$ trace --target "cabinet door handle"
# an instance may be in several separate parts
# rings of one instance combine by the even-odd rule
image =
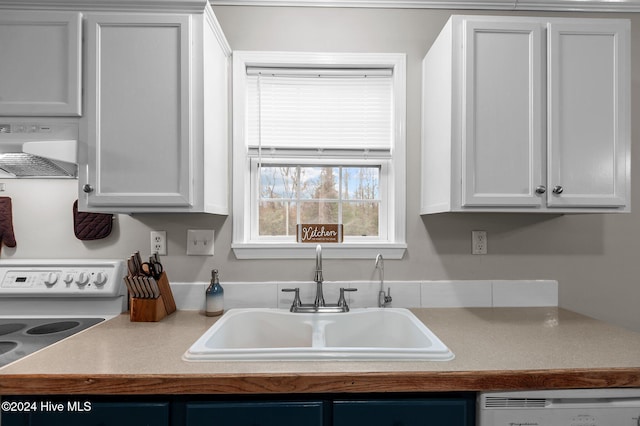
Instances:
[[[535,189],[535,193],[540,195],[545,193],[546,191],[546,187],[544,185],[540,185]]]
[[[562,186],[558,185],[554,187],[552,192],[557,195],[561,194],[563,191],[564,190]]]
[[[84,184],[82,190],[83,188],[83,192],[88,193],[94,192],[92,191],[94,190],[93,187],[89,184]]]

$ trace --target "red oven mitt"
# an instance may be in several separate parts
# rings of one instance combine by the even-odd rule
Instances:
[[[16,241],[13,228],[12,215],[12,203],[10,197],[0,197],[0,250],[3,243],[8,247],[16,247]]]
[[[73,211],[74,233],[79,240],[95,240],[105,238],[111,234],[113,222],[113,214],[84,212],[78,211],[78,200],[76,200],[73,205]]]

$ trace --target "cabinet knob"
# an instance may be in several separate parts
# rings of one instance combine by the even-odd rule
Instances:
[[[546,187],[544,185],[540,185],[535,189],[535,193],[538,194],[544,194],[546,191]]]
[[[93,187],[89,184],[85,184],[82,189],[83,189],[83,192],[88,193],[94,192],[92,191],[94,190]]]
[[[562,193],[564,189],[563,188],[562,186],[558,185],[554,187],[552,191],[554,195],[555,194],[558,195]]]

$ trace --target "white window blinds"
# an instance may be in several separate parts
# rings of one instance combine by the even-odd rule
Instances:
[[[390,152],[393,145],[393,86],[391,69],[374,69],[370,70],[356,69],[269,69],[247,68],[248,85],[247,98],[248,118],[247,139],[249,151],[259,149],[281,150],[317,149],[338,150],[378,150]]]

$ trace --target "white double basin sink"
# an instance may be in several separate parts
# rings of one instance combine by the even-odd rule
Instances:
[[[391,308],[364,308],[342,313],[293,313],[280,309],[233,309],[227,312],[188,349],[183,358],[188,361],[336,360],[410,360],[447,361],[453,359],[454,355],[442,341],[407,309]]]

